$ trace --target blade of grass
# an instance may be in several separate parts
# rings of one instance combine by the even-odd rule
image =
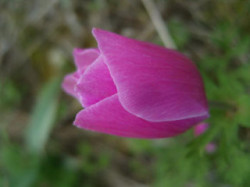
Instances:
[[[158,10],[157,9],[156,5],[155,5],[153,0],[142,0],[142,2],[150,17],[155,27],[155,28],[163,42],[165,47],[176,49],[176,46],[168,30],[167,25],[162,18]]]
[[[34,107],[34,108],[26,133],[26,146],[30,152],[40,154],[44,149],[44,147],[48,139],[51,130],[54,124],[56,118],[56,114],[58,105],[58,94],[60,86],[60,82],[61,82],[60,78],[56,77],[50,81],[46,84],[44,86],[41,90],[40,95],[38,95],[37,101]]]

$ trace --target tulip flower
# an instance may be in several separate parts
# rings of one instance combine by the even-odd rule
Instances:
[[[149,43],[135,40],[106,31],[99,29],[93,29],[93,34],[98,44],[98,48],[84,49],[74,49],[73,54],[77,71],[66,76],[62,85],[65,91],[79,100],[84,109],[77,114],[74,123],[77,127],[90,130],[124,137],[145,138],[162,138],[175,136],[184,132],[209,116],[207,103],[202,78],[194,63],[185,56],[177,51]]]

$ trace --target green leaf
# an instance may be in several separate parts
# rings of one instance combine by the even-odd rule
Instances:
[[[250,127],[250,96],[248,95],[244,95],[242,94],[241,96],[237,98],[238,102],[238,109],[236,114],[237,114],[236,118],[238,122],[238,123],[242,123],[240,124],[246,127]]]
[[[29,150],[34,153],[38,153],[38,154],[42,152],[47,141],[51,130],[55,121],[56,117],[56,113],[58,104],[58,93],[60,86],[61,79],[57,77],[45,84],[41,91],[41,94],[38,96],[37,101],[28,126],[26,137],[26,144]]]

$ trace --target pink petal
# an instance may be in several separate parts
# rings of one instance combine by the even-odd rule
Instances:
[[[117,93],[116,88],[112,79],[110,75],[110,73],[105,63],[104,64],[103,59],[100,55],[99,58],[86,69],[84,73],[79,80],[76,87],[76,91],[80,100],[81,104],[85,107],[89,106],[96,103],[105,98]]]
[[[79,80],[79,76],[78,72],[74,72],[74,73],[69,74],[65,76],[63,81],[62,86],[66,93],[67,93],[75,97],[76,99],[77,97],[77,95],[75,91],[75,87],[77,83],[78,78]]]
[[[168,49],[144,42],[134,40],[112,33],[98,29],[94,29],[93,33],[98,43],[99,49],[105,60],[118,91],[118,97],[123,107],[132,114],[152,122],[172,121],[198,117],[201,116],[208,117],[208,109],[202,81],[202,79],[194,64],[186,57],[176,51]]]
[[[209,125],[208,123],[201,123],[197,124],[194,128],[194,135],[197,136],[201,135],[202,134],[208,129]]]
[[[149,122],[135,116],[125,110],[121,105],[118,98],[117,93],[79,112],[76,117],[74,124],[79,127],[86,129],[100,132],[119,136],[139,138],[159,138],[175,136],[184,132],[194,124],[204,119],[204,116],[202,117],[191,118],[186,120],[181,120],[170,122]]]
[[[217,147],[215,143],[211,143],[207,144],[205,148],[208,153],[214,153],[216,151]]]
[[[81,74],[85,71],[86,68],[96,60],[99,55],[99,50],[97,49],[82,49],[76,48],[75,50],[74,48],[73,54],[76,66],[77,66],[77,72],[72,73],[65,76],[62,86],[66,93],[67,93],[73,96],[78,99],[78,95],[75,91],[75,87],[79,79]]]
[[[194,134],[196,137],[204,133],[205,133],[205,131],[209,128],[209,124],[207,123],[201,122],[203,123],[200,123],[194,127]],[[212,153],[216,151],[217,147],[217,145],[215,143],[212,142],[208,143],[205,147],[205,151],[206,149],[207,153]]]
[[[99,55],[99,50],[94,48],[84,49],[76,48],[73,50],[73,54],[76,67],[77,67],[78,71],[83,72],[90,64],[96,60]]]

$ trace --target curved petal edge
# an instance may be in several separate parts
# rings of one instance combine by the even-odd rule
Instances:
[[[118,95],[121,105],[130,113],[148,121],[155,122],[174,121],[204,116],[208,117],[208,107],[203,84],[202,79],[196,67],[187,57],[176,51],[144,42],[131,39],[106,31],[99,29],[93,29],[93,34],[97,41],[100,52],[104,57],[104,61],[107,65],[118,91]]]
[[[200,117],[183,120],[168,122],[149,122],[135,116],[126,111],[122,106],[119,101],[117,93],[79,112],[76,117],[74,123],[77,127],[89,130],[105,133],[113,135],[125,137],[140,138],[162,138],[175,136],[180,134],[184,132],[197,123],[205,118],[204,116]]]

